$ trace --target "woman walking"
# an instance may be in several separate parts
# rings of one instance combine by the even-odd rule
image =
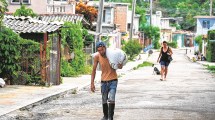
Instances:
[[[170,47],[168,46],[166,41],[163,41],[159,56],[157,62],[159,62],[161,66],[161,76],[160,80],[162,81],[167,79],[166,78],[168,71],[168,67],[171,61],[169,58],[170,57],[171,57],[173,53]]]

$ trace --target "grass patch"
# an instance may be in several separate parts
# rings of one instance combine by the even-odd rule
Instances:
[[[153,63],[145,61],[143,63],[138,65],[137,68],[141,67],[152,66]]]
[[[215,73],[215,66],[211,66],[207,65],[207,69],[214,73]]]

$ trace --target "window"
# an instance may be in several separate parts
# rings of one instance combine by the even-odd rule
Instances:
[[[30,4],[30,1],[28,0],[22,0],[22,3],[25,4]]]
[[[26,4],[30,4],[30,0],[11,0],[11,4],[21,4],[19,3]]]
[[[203,20],[203,28],[205,28],[209,29],[210,27],[210,21],[208,20]]]
[[[103,10],[103,21],[105,24],[106,20],[106,10]]]

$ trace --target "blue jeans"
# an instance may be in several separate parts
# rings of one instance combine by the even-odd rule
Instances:
[[[106,81],[102,81],[101,83],[101,87],[102,99],[102,103],[104,104],[108,102],[115,102],[115,98],[117,87],[118,82],[116,78],[115,80]]]
[[[162,67],[168,67],[170,62],[162,61],[160,61],[161,68]]]

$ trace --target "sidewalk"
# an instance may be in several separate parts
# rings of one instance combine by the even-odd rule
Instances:
[[[189,59],[189,60],[193,61],[194,58],[195,60],[196,56],[194,55],[194,51],[192,49],[188,49],[187,52],[187,54],[185,54]],[[196,62],[203,65],[215,66],[215,62],[202,61],[198,60]]]
[[[3,88],[0,88],[0,116],[11,112],[20,109],[28,109],[34,106],[39,105],[48,101],[51,100],[55,99],[61,96],[63,96],[67,94],[73,94],[77,92],[78,90],[82,89],[87,86],[90,85],[91,76],[89,75],[83,75],[79,77],[65,77],[63,78],[63,82],[61,85],[48,87],[34,86],[13,85],[9,85]],[[148,55],[146,54],[141,54],[141,59],[136,61],[128,62],[121,70],[117,70],[118,75],[122,75],[131,70],[139,64],[146,60]],[[101,71],[97,71],[95,81],[100,81],[100,76]]]

